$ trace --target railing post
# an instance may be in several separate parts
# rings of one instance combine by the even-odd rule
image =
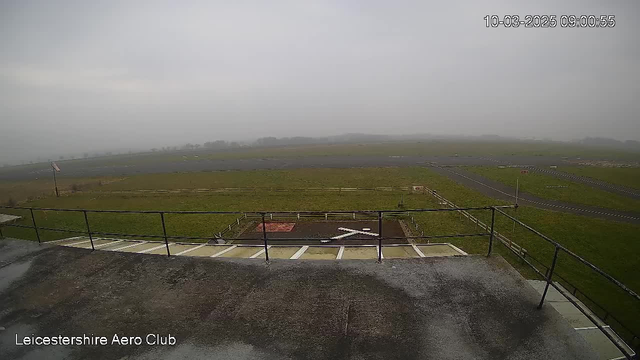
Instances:
[[[263,236],[264,248],[265,254],[265,258],[267,262],[269,261],[268,248],[268,244],[265,219],[265,215],[266,214],[262,213],[262,220]]]
[[[554,255],[553,260],[548,272],[547,281],[542,297],[538,306],[538,309],[541,309],[548,290],[550,284],[552,280],[553,273],[557,260],[560,247],[556,246]]]
[[[92,234],[90,228],[88,220],[87,211],[85,210],[83,210],[84,217],[87,230],[90,240],[92,248],[92,252],[93,251],[95,250],[94,243],[92,238]]]
[[[167,252],[167,256],[170,257],[170,252],[168,243],[168,239],[166,229],[165,223],[164,214],[163,212],[160,212],[164,238]]]
[[[378,232],[379,230],[378,237],[378,262],[382,262],[382,229],[383,231],[382,224],[382,212],[378,210]]]
[[[3,239],[4,237],[3,233],[2,232],[2,227],[0,224],[0,239]]]
[[[30,213],[32,218],[32,222],[36,233],[37,239],[39,244],[41,244],[41,241],[38,229],[36,223],[33,211],[33,208],[30,208]]]
[[[495,215],[495,209],[493,206],[491,209],[492,211],[491,228],[490,232],[489,247],[487,256],[490,256],[492,252],[493,242],[494,235]]]

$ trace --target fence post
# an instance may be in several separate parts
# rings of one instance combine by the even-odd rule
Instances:
[[[559,251],[559,247],[557,246],[556,246],[553,260],[547,276],[547,281],[542,297],[538,306],[538,309],[541,309],[548,290],[550,284],[552,280],[553,273],[557,260]]]
[[[92,238],[92,234],[90,228],[88,220],[87,211],[85,210],[83,210],[84,217],[87,230],[90,240],[93,252],[95,249],[94,243]]]
[[[32,218],[32,222],[36,233],[37,239],[39,244],[41,244],[41,241],[38,229],[36,223],[33,211],[33,208],[30,208],[30,213]]]
[[[170,257],[171,254],[170,253],[168,242],[167,234],[166,229],[164,217],[164,213],[162,212],[160,212],[164,238],[167,252],[167,256]]]
[[[267,262],[269,261],[268,248],[268,244],[265,220],[265,215],[266,214],[262,213],[262,219],[263,237],[265,254],[265,258]]]
[[[4,239],[4,236],[2,232],[2,227],[0,224],[0,239]]]
[[[382,212],[378,210],[378,232],[379,230],[378,238],[378,242],[379,244],[378,249],[378,262],[381,262],[382,258]]]
[[[492,214],[491,227],[489,243],[489,247],[487,256],[490,256],[492,252],[493,242],[494,234],[495,214],[495,208],[493,207],[490,209],[492,210]]]

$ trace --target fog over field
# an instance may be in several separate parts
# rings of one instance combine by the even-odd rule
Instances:
[[[135,150],[217,140],[243,141],[270,136],[326,136],[346,133],[483,135],[547,138],[565,140],[594,136],[640,141],[640,81],[639,2],[634,0],[609,2],[587,0],[518,2],[504,0],[435,2],[415,1],[182,1],[9,1],[0,5],[0,164],[74,153],[131,149]],[[486,28],[484,17],[488,15],[615,15],[616,27],[604,29]]]

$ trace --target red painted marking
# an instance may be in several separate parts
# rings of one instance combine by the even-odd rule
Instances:
[[[266,232],[290,232],[294,229],[295,223],[266,223]],[[263,228],[262,223],[259,223],[256,229],[256,232],[262,232]]]

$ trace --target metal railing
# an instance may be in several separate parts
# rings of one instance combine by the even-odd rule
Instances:
[[[577,298],[579,293],[583,299],[587,300],[594,306],[600,309],[604,314],[600,319],[604,322],[610,319],[614,320],[617,324],[616,329],[625,331],[626,339],[631,347],[635,350],[635,354],[622,349],[622,345],[612,339],[612,341],[621,351],[627,359],[637,358],[640,347],[640,336],[637,334],[621,321],[581,290],[559,274],[554,272],[557,259],[557,254],[555,254],[550,267],[533,256],[525,249],[494,229],[495,219],[492,213],[491,224],[491,230],[494,234],[495,238],[511,252],[529,266],[541,277],[547,281],[544,294],[540,302],[539,308],[543,303],[549,286],[549,282],[554,276],[573,289],[570,293]],[[499,213],[505,215],[509,218],[526,227],[537,235],[550,242],[561,247],[559,251],[564,250],[569,251],[569,255],[574,257],[587,266],[601,275],[606,275],[608,281],[613,281],[616,286],[620,287],[627,292],[631,291],[631,295],[637,300],[639,295],[627,288],[621,283],[595,266],[546,236],[504,212],[498,209]],[[583,306],[576,305],[576,301],[572,299],[562,290],[555,284],[550,284],[559,291],[591,321],[595,324],[599,325],[592,315],[587,315]],[[424,188],[444,205],[454,208],[459,207],[439,194],[435,190]],[[466,211],[462,210],[459,212],[477,226],[486,229],[490,227]],[[545,269],[544,275],[532,262],[536,263]],[[604,334],[611,340],[612,336],[608,333]],[[604,332],[602,325],[597,328]]]
[[[243,238],[242,240],[263,241],[265,259],[269,262],[268,246],[269,241],[276,241],[333,240],[328,238],[271,238],[267,236],[266,227],[267,216],[271,220],[274,214],[282,216],[295,216],[298,220],[302,217],[323,217],[328,220],[328,215],[351,215],[354,220],[359,213],[371,219],[377,219],[378,223],[378,253],[377,257],[378,261],[382,261],[383,240],[405,240],[409,237],[383,237],[383,217],[388,216],[394,216],[412,213],[441,212],[446,212],[480,210],[491,211],[493,215],[498,208],[513,208],[514,205],[495,206],[455,208],[402,209],[370,210],[318,211],[168,211],[146,210],[108,210],[74,209],[43,208],[0,206],[0,208],[18,210],[29,210],[32,226],[16,224],[4,224],[4,226],[30,229],[34,230],[36,238],[42,244],[40,230],[88,235],[92,250],[95,250],[94,235],[117,236],[132,238],[156,238],[164,240],[168,256],[172,256],[169,245],[169,239],[176,240],[217,240],[224,234],[232,230],[234,226],[230,225],[213,237],[169,236],[166,229],[165,215],[169,214],[192,215],[240,215],[234,223],[239,226],[241,218],[258,218],[262,223],[262,238]],[[88,213],[136,214],[155,214],[159,215],[162,228],[162,235],[138,234],[93,231],[90,224]],[[34,211],[70,212],[83,213],[86,230],[78,230],[44,227],[37,225]],[[494,235],[492,223],[491,231],[483,233],[444,235],[423,235],[411,236],[412,239],[455,238],[464,237],[489,236],[489,243],[491,249]]]
[[[560,252],[564,253],[574,259],[583,264],[623,291],[633,299],[637,300],[640,307],[640,296],[622,283],[596,266],[573,252],[562,245],[500,209],[495,209],[499,214],[504,216],[533,233],[547,242],[554,246],[554,253],[551,265],[547,269],[544,274],[534,265],[528,259],[536,259],[529,255],[528,258],[508,247],[514,254],[520,258],[527,264],[540,276],[545,280],[546,284],[538,306],[539,310],[543,306],[549,287],[552,286],[558,291],[582,313],[618,348],[627,359],[636,359],[639,336],[607,312],[602,322],[609,316],[615,319],[618,324],[631,334],[629,346],[634,347],[636,352],[630,352],[624,345],[620,343],[620,338],[614,337],[601,323],[600,319],[596,316],[583,304],[577,301],[571,296],[567,296],[566,290],[552,281],[554,275],[568,283],[569,282],[554,273],[558,260],[558,256]],[[577,290],[574,285],[574,296]],[[539,260],[534,260],[541,264]]]
[[[269,262],[269,241],[314,240],[332,240],[327,238],[271,238],[267,236],[266,221],[272,219],[274,214],[292,217],[323,217],[328,220],[328,214],[343,216],[361,214],[370,219],[378,219],[377,260],[382,261],[383,240],[426,239],[489,236],[487,257],[493,252],[493,242],[496,238],[547,282],[539,303],[538,308],[542,307],[550,285],[564,294],[564,290],[552,281],[554,275],[568,283],[565,279],[554,273],[559,253],[563,252],[585,265],[621,289],[634,299],[640,301],[640,296],[620,282],[599,268],[533,228],[503,211],[503,209],[517,208],[517,205],[511,205],[476,207],[453,207],[453,204],[447,201],[449,208],[368,210],[322,211],[169,211],[143,210],[105,210],[38,208],[2,206],[0,208],[18,210],[28,210],[32,226],[17,224],[8,224],[0,225],[0,237],[2,237],[2,226],[33,229],[39,243],[42,243],[40,230],[74,233],[88,235],[92,250],[95,250],[93,235],[98,235],[163,239],[167,252],[167,256],[171,256],[169,239],[200,240],[217,240],[216,236],[210,237],[168,236],[164,218],[166,214],[239,215],[234,223],[239,226],[242,219],[257,218],[262,224],[262,236],[258,238],[243,238],[242,240],[261,241],[264,248],[265,259]],[[491,211],[491,225],[481,223],[481,228],[488,232],[468,234],[442,235],[424,235],[424,231],[418,236],[383,237],[383,220],[385,216],[407,215],[417,213],[440,212],[458,212],[479,223],[478,219],[471,216],[468,211]],[[88,213],[141,214],[157,214],[160,218],[163,235],[133,234],[91,231]],[[496,212],[524,227],[554,246],[555,252],[549,268],[520,248],[520,252],[507,244],[507,239],[495,230]],[[43,227],[37,225],[34,211],[74,212],[83,214],[86,231]],[[612,335],[608,332],[584,305],[567,295],[567,299],[598,327],[628,359],[634,359],[636,355],[630,352]],[[634,347],[639,337],[618,320],[613,318],[631,334],[631,345]],[[530,260],[540,263],[546,270],[544,275]],[[218,238],[232,229],[234,225],[229,225],[225,231],[217,233]],[[574,285],[573,295],[579,290]],[[411,215],[412,223],[417,224]],[[612,315],[607,312],[605,318]]]

